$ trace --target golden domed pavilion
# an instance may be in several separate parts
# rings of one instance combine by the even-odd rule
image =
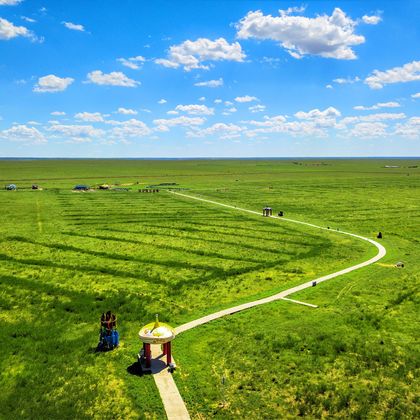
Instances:
[[[146,368],[150,368],[151,360],[151,352],[150,345],[163,345],[163,354],[166,355],[168,367],[172,363],[171,356],[171,342],[175,337],[175,330],[169,325],[165,323],[160,322],[156,314],[156,320],[142,327],[139,332],[139,337],[143,344],[143,353],[142,357],[144,358]]]

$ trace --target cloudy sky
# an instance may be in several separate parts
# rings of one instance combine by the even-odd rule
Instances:
[[[52,1],[24,0],[0,0],[0,156],[77,157],[127,157],[372,156],[420,156],[420,3],[416,1],[309,1],[305,3],[288,1],[190,0],[177,1],[93,0]]]

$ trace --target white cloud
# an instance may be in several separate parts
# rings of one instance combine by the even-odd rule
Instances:
[[[51,115],[56,116],[62,116],[66,115],[66,113],[62,111],[54,111],[50,113]]]
[[[84,32],[85,30],[84,26],[80,24],[75,24],[71,22],[67,22],[63,21],[62,24],[67,28],[71,30],[80,31],[80,32]]]
[[[176,118],[168,119],[156,119],[152,122],[157,126],[156,129],[158,131],[169,131],[169,127],[180,126],[188,127],[201,125],[205,122],[205,118],[199,117],[191,117],[181,116]]]
[[[194,86],[201,87],[205,87],[214,88],[218,87],[223,86],[223,80],[224,79],[220,78],[216,80],[211,80],[202,82],[198,82],[194,84]]]
[[[313,109],[308,112],[300,111],[294,114],[297,119],[307,121],[312,124],[304,126],[306,129],[311,128],[315,129],[335,127],[337,122],[337,118],[341,116],[340,111],[333,107],[329,107],[324,110]]]
[[[216,104],[220,104],[224,101],[223,100],[218,98],[219,99],[215,99],[214,102]]]
[[[262,122],[253,120],[244,122],[258,128],[249,129],[244,132],[247,137],[254,137],[266,134],[280,133],[289,134],[294,137],[297,136],[307,136],[326,137],[328,126],[324,126],[320,125],[318,120],[314,119],[303,121],[288,121],[286,117],[282,115],[271,117],[265,116]]]
[[[239,43],[237,42],[230,44],[223,38],[219,38],[213,41],[206,38],[200,38],[195,41],[188,40],[178,45],[174,45],[170,47],[167,59],[155,59],[156,63],[169,68],[177,68],[182,66],[186,72],[195,69],[208,69],[208,65],[203,65],[202,62],[211,61],[217,61],[224,60],[242,62],[246,56],[245,56]]]
[[[340,111],[339,111],[333,107],[329,107],[323,111],[316,109],[311,110],[308,112],[300,111],[294,114],[296,118],[301,119],[306,119],[311,120],[329,118],[335,118],[341,116],[341,115]]]
[[[177,105],[175,109],[176,111],[180,111],[185,112],[191,115],[213,115],[214,113],[214,109],[210,108],[205,105],[192,104],[190,105]]]
[[[420,117],[413,117],[404,123],[397,124],[396,127],[394,134],[398,135],[412,139],[416,139],[420,138]]]
[[[25,125],[16,125],[8,129],[0,131],[0,138],[8,141],[15,142],[20,142],[34,144],[40,144],[48,142],[45,137],[37,128],[33,127],[29,127]]]
[[[103,136],[106,132],[104,130],[96,128],[91,125],[69,125],[55,124],[45,129],[48,131],[55,134],[56,136],[63,137],[79,142],[87,141],[91,141],[92,138]]]
[[[264,64],[268,64],[270,66],[274,68],[278,68],[279,64],[282,60],[279,58],[274,57],[270,57],[264,56],[261,60],[260,62]]]
[[[375,25],[379,23],[382,20],[380,16],[374,15],[371,16],[365,15],[362,18],[363,22],[370,25]]]
[[[167,103],[167,100],[163,99],[160,99],[158,102],[158,104],[163,104]]]
[[[167,114],[170,115],[178,115],[179,113],[179,112],[174,110],[171,110],[167,111]]]
[[[337,78],[333,80],[334,83],[341,84],[352,84],[360,81],[360,78],[356,76],[357,77],[351,78],[350,77],[344,78]]]
[[[31,23],[35,23],[36,21],[35,19],[24,16],[21,16],[21,19],[27,22]]]
[[[243,131],[243,128],[234,124],[216,123],[211,126],[207,128],[202,129],[194,128],[186,133],[188,137],[205,137],[209,135],[217,135],[221,139],[229,139],[239,137],[241,132]]]
[[[131,57],[127,59],[123,58],[119,58],[116,60],[122,64],[122,65],[131,69],[136,70],[140,68],[141,66],[146,60],[143,56],[138,56],[134,57]]]
[[[135,110],[122,107],[119,107],[117,111],[116,112],[120,114],[127,115],[136,115],[139,113]]]
[[[403,119],[407,116],[403,113],[377,113],[369,115],[361,116],[356,117],[361,121],[373,121],[394,120]]]
[[[415,99],[416,99],[420,98],[420,92],[419,92],[415,94],[412,94],[411,97]]]
[[[259,127],[273,127],[281,124],[286,122],[287,118],[283,115],[279,115],[277,116],[270,117],[266,116],[263,117],[263,121],[249,120],[251,121],[244,121],[244,123]]]
[[[206,97],[203,96],[198,99],[198,100],[202,102],[206,101]]]
[[[37,39],[33,33],[24,26],[16,26],[11,22],[5,19],[0,17],[0,40],[9,40],[20,36],[28,38],[34,41]]]
[[[406,64],[401,67],[395,67],[391,69],[384,71],[374,70],[371,76],[367,77],[364,81],[371,89],[381,89],[387,84],[400,83],[420,80],[420,61],[413,61]]]
[[[88,80],[87,83],[91,83],[99,85],[119,86],[126,87],[137,87],[141,83],[132,79],[131,79],[121,72],[113,72],[106,74],[99,70],[90,72],[87,76]]]
[[[45,76],[39,78],[37,83],[32,90],[39,93],[50,92],[50,93],[63,91],[74,82],[74,79],[69,77],[61,78],[52,74]]]
[[[0,6],[12,6],[17,5],[23,1],[24,0],[0,0]]]
[[[243,103],[255,101],[259,101],[257,100],[259,99],[254,96],[244,95],[246,96],[237,97],[234,99],[236,102]]]
[[[103,121],[105,124],[110,125],[116,126],[121,125],[125,122],[124,121],[120,121],[109,119],[107,119]]]
[[[252,106],[248,108],[252,113],[263,112],[265,111],[266,107],[265,105],[258,104],[253,106]]]
[[[142,137],[151,134],[152,130],[143,122],[139,120],[135,119],[131,119],[124,122],[119,125],[119,126],[114,128],[111,133],[114,136],[120,138],[125,138],[129,137],[130,138]]]
[[[285,10],[279,10],[279,13],[283,16],[290,15],[288,14],[294,13],[298,13],[296,14],[303,13],[306,9],[306,5],[301,5],[303,6],[293,7],[289,7]]]
[[[363,123],[358,123],[350,130],[349,135],[351,137],[359,137],[366,138],[383,137],[388,134],[386,130],[388,125],[380,122],[365,122]]]
[[[171,68],[175,69],[179,67],[179,64],[170,60],[166,59],[156,59],[153,61],[157,64],[162,65],[162,66],[167,68]]]
[[[327,84],[326,87],[328,89],[333,89],[333,86],[331,84]]]
[[[396,120],[400,120],[406,118],[406,115],[403,113],[378,113],[374,114],[360,116],[346,117],[340,120],[336,127],[336,128],[341,129],[346,129],[348,124],[355,124],[361,122],[376,122]]]
[[[398,102],[390,101],[392,102],[378,103],[372,106],[368,107],[360,105],[356,106],[353,107],[354,110],[376,110],[382,108],[396,108],[401,106]]]
[[[250,11],[236,26],[238,39],[245,39],[254,38],[262,40],[269,40],[279,41],[281,46],[291,55],[296,58],[300,58],[305,55],[318,55],[323,57],[348,60],[357,58],[351,47],[366,42],[363,36],[355,34],[357,23],[349,17],[339,8],[335,8],[331,16],[325,15],[319,15],[314,18],[310,18],[302,16],[290,16],[290,10],[280,12],[280,16],[265,15],[260,11]]]
[[[89,112],[83,112],[75,114],[75,119],[87,122],[103,122],[104,120],[102,115],[98,112],[91,113]]]

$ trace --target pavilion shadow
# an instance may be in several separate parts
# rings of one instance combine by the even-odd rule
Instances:
[[[151,371],[143,371],[141,364],[139,361],[134,362],[134,363],[127,367],[126,371],[131,375],[138,376],[140,377],[144,375],[151,374]]]

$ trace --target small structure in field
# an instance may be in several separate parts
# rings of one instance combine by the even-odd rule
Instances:
[[[38,190],[41,188],[36,184],[32,184],[31,189],[34,190]]]
[[[284,216],[284,212],[283,211],[279,211],[278,214],[279,217],[283,217]]]
[[[107,184],[102,184],[101,186],[100,184],[98,188],[101,190],[109,190],[110,188],[111,187]]]
[[[380,232],[377,234],[377,238],[380,239],[382,239],[383,235],[382,237],[382,232]]]
[[[163,354],[166,355],[167,366],[173,367],[171,349],[171,342],[175,337],[175,330],[169,325],[165,323],[160,323],[157,314],[155,322],[150,323],[141,328],[139,332],[139,338],[143,343],[143,347],[138,355],[139,361],[145,369],[150,369],[151,365],[151,345],[162,345],[163,349]]]
[[[264,207],[263,210],[263,216],[267,217],[272,216],[272,208],[270,207]]]
[[[15,191],[17,190],[17,186],[14,184],[8,184],[10,185],[6,185],[5,188],[7,190],[11,191]]]
[[[73,189],[75,191],[87,191],[91,188],[89,186],[81,184],[76,185]]]
[[[138,191],[141,193],[159,193],[159,189],[143,188],[145,189],[139,189]]]
[[[397,262],[395,265],[395,267],[400,268],[404,268],[404,263],[402,262]]]

